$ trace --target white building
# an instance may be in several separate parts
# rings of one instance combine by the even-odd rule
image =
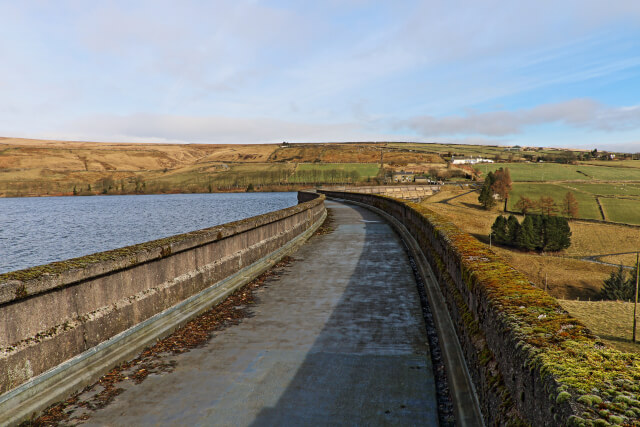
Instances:
[[[494,161],[492,160],[479,157],[473,158],[461,158],[455,159],[457,158],[452,157],[451,163],[454,164],[468,164],[489,163],[494,163]]]

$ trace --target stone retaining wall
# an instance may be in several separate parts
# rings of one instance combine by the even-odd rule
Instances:
[[[0,395],[5,394],[21,384],[191,297],[271,254],[318,224],[325,217],[324,196],[316,194],[301,194],[298,199],[305,201],[293,207],[227,224],[128,247],[0,275]]]
[[[321,191],[328,196],[354,201],[379,208],[400,221],[416,239],[429,262],[445,299],[470,371],[487,425],[527,425],[544,426],[625,424],[640,425],[640,357],[636,354],[622,353],[607,347],[588,331],[579,321],[572,317],[548,294],[530,284],[526,277],[505,262],[486,245],[462,231],[443,217],[418,204],[376,195]]]

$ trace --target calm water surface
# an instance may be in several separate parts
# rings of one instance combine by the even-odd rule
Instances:
[[[296,205],[296,192],[286,193],[189,194],[165,195],[18,198],[0,198],[0,273],[16,270],[144,242],[242,219]]]

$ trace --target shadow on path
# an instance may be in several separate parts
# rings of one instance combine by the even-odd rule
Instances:
[[[332,204],[337,230],[324,238],[336,257],[349,256],[349,246],[361,251],[353,272],[330,316],[290,382],[274,406],[262,408],[253,422],[252,426],[291,425],[437,425],[437,407],[434,382],[419,298],[411,268],[401,243],[393,231],[381,218],[367,210],[351,206]],[[332,268],[330,263],[325,268]]]

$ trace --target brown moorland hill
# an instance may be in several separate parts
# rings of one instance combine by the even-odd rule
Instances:
[[[414,150],[391,147],[383,143],[347,143],[317,144],[297,144],[286,147],[279,147],[270,158],[271,161],[310,162],[337,163],[380,163],[381,157],[384,164],[421,164],[428,163],[445,164],[444,160],[437,154],[420,152]]]
[[[312,176],[333,180],[327,183],[354,183],[371,180],[381,168],[363,170],[362,163],[379,165],[382,152],[384,167],[390,170],[404,169],[422,172],[446,167],[445,162],[438,154],[419,152],[383,143],[313,143],[279,144],[161,144],[139,143],[108,143],[73,141],[58,141],[12,138],[0,138],[0,197],[24,196],[114,194],[180,192],[233,191],[242,190],[251,184],[263,190],[274,189],[292,190],[300,186],[300,179],[297,173],[298,164],[318,164],[319,172]]]

